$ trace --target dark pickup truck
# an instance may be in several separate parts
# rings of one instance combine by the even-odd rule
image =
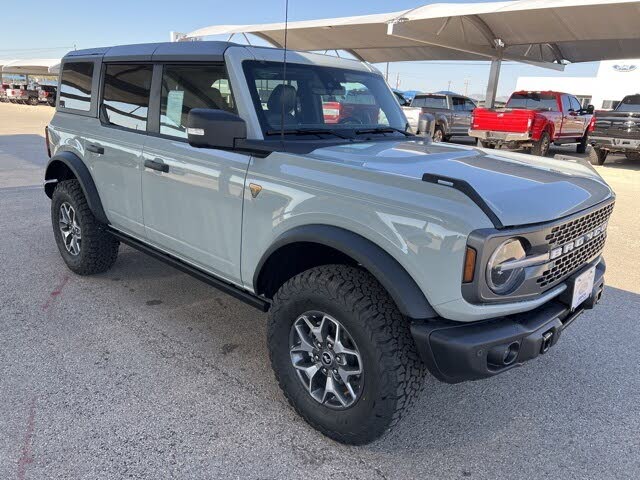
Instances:
[[[640,94],[625,96],[614,111],[596,111],[593,129],[589,135],[589,142],[592,147],[589,158],[593,165],[603,165],[609,153],[624,153],[629,160],[640,160]]]

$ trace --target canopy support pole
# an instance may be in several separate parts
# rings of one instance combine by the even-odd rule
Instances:
[[[490,68],[489,79],[487,87],[485,99],[485,108],[494,108],[502,61],[502,57],[500,56],[492,59]]]

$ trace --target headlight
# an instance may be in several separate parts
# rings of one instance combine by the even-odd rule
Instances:
[[[508,293],[517,287],[522,281],[524,277],[524,267],[503,269],[501,265],[514,261],[523,260],[526,256],[525,247],[520,239],[512,238],[502,243],[491,256],[487,265],[486,274],[487,284],[494,293],[499,294],[504,294]]]

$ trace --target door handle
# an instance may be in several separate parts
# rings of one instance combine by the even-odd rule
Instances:
[[[96,144],[89,144],[86,149],[87,149],[87,151],[95,153],[100,155],[103,154],[104,154],[104,147],[101,146]]]
[[[169,172],[169,165],[166,164],[162,162],[153,160],[145,160],[143,165],[147,168],[166,173]]]

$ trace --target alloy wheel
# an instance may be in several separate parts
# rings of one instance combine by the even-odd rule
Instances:
[[[75,210],[67,201],[61,204],[59,212],[59,228],[61,232],[63,241],[66,249],[71,255],[76,256],[80,254],[82,237],[81,234],[81,230]]]
[[[299,379],[307,392],[317,402],[333,409],[345,409],[351,407],[360,397],[363,387],[364,375],[361,355],[349,332],[339,321],[323,312],[309,311],[298,317],[291,327],[290,336],[290,357]]]

